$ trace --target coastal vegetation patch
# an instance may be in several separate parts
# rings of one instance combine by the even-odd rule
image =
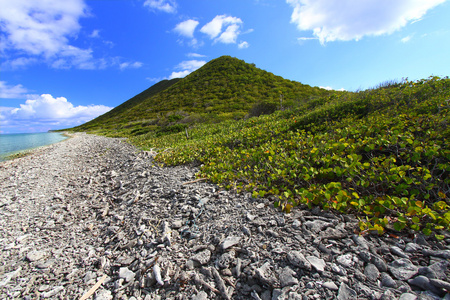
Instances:
[[[130,142],[145,150],[153,150],[159,153],[154,160],[167,166],[187,164],[200,166],[199,176],[228,189],[251,192],[253,197],[268,197],[275,205],[287,213],[297,206],[310,208],[317,206],[327,210],[357,215],[361,233],[375,231],[381,234],[387,230],[397,231],[414,230],[443,239],[443,230],[450,230],[450,128],[450,79],[435,77],[414,81],[407,80],[387,82],[373,88],[356,92],[327,91],[306,86],[301,90],[299,84],[280,80],[278,85],[273,83],[274,78],[251,65],[226,57],[216,65],[214,61],[164,90],[152,99],[157,102],[160,118],[143,114],[136,117],[146,121],[127,120],[127,127],[119,126],[114,130],[96,128],[93,133],[128,137]],[[254,99],[247,101],[244,91],[256,90],[248,81],[267,87]],[[147,100],[133,107],[130,111],[149,111],[155,109]],[[237,63],[239,70],[252,70],[251,76],[246,72],[228,72],[227,62]],[[221,99],[203,97],[212,89],[221,91]],[[160,99],[170,99],[175,94],[178,101],[165,103]],[[219,77],[222,84],[206,84]],[[229,74],[241,74],[236,77],[225,77]],[[199,89],[198,82],[202,82],[203,89]],[[241,79],[242,74],[246,75],[246,80]],[[78,130],[87,129],[81,125]],[[257,74],[266,74],[267,78]],[[204,114],[214,113],[209,117]]]

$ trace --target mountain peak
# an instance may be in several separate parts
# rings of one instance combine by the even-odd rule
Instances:
[[[158,130],[179,124],[178,128],[204,122],[219,122],[229,119],[239,119],[244,118],[255,103],[262,102],[267,102],[279,105],[281,93],[283,97],[283,107],[294,106],[296,101],[314,96],[322,95],[328,91],[285,79],[263,70],[259,69],[254,65],[230,56],[222,56],[208,62],[204,66],[181,79],[160,82],[107,113],[88,123],[76,128],[80,130],[97,130],[101,127],[107,130],[113,129],[126,135],[131,133],[127,128],[141,127],[142,130],[134,131],[140,134],[153,130]]]

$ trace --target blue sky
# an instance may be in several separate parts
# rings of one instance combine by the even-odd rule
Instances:
[[[369,88],[388,80],[400,80],[405,77],[414,80],[432,76],[448,76],[450,69],[450,22],[450,1],[442,0],[199,0],[192,1],[168,0],[0,0],[0,133],[38,132],[75,126],[102,114],[163,79],[185,76],[210,60],[225,55],[236,57],[282,77],[314,86],[352,91]]]

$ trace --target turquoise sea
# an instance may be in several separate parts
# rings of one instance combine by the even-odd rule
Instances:
[[[59,142],[68,138],[60,133],[50,132],[48,133],[34,133],[12,134],[0,134],[0,161],[5,160],[7,156],[15,153]]]

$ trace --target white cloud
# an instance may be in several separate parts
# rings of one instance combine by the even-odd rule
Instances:
[[[188,53],[187,55],[188,57],[199,58],[203,58],[207,56],[205,55],[204,55],[196,53]]]
[[[76,39],[81,29],[79,19],[89,16],[88,9],[83,0],[13,0],[0,0],[0,51],[3,57],[1,68],[6,69],[12,69],[23,68],[32,64],[45,63],[53,68],[60,69],[76,68],[81,69],[101,69],[112,66],[120,67],[120,58],[116,57],[102,58],[98,59],[94,57],[92,49],[84,49],[71,45],[71,40]],[[88,36],[92,38],[100,38],[100,30],[93,30]]]
[[[312,40],[316,40],[319,38],[313,37],[300,37],[296,39],[299,41],[305,41]]]
[[[122,62],[124,63],[120,63],[119,66],[120,70],[129,69],[136,69],[142,67],[143,64],[140,62],[132,62],[134,63],[128,62]]]
[[[410,41],[412,37],[411,36],[407,36],[401,39],[402,44],[403,43],[406,43]]]
[[[183,78],[191,73],[191,71],[187,70],[183,70],[185,71],[174,72],[173,71],[171,75],[170,75],[168,79],[181,78]]]
[[[359,0],[343,0],[339,1],[331,0],[287,0],[285,1],[293,7],[293,12],[291,16],[291,22],[296,24],[299,30],[312,30],[315,37],[319,39],[321,44],[328,42],[340,40],[343,41],[358,40],[365,36],[375,36],[385,34],[389,34],[407,25],[408,23],[416,21],[422,18],[428,10],[446,1],[444,0],[367,0],[363,1]]]
[[[325,86],[320,86],[318,87],[323,89],[330,90],[343,91],[347,91],[343,88],[337,89],[335,89],[329,86],[323,87]]]
[[[5,81],[0,81],[0,98],[9,98],[11,99],[24,98],[28,92],[28,90],[20,84],[13,86],[8,85]]]
[[[20,56],[24,54],[33,57],[43,58],[51,64],[58,59],[62,59],[67,62],[84,64],[88,61],[92,60],[91,50],[81,49],[74,46],[70,45],[69,38],[76,37],[81,27],[79,23],[79,19],[88,16],[86,4],[81,0],[35,0],[31,1],[27,0],[0,0],[0,13],[1,35],[0,33],[1,44],[0,49],[9,56],[17,56],[11,60],[21,59],[24,64],[25,58]]]
[[[154,9],[168,13],[174,13],[176,12],[177,4],[174,0],[147,0],[144,2],[144,6],[148,6],[149,8]]]
[[[240,43],[239,42],[238,48],[241,49],[245,49],[249,47],[249,43],[245,41],[244,41]]]
[[[218,15],[211,21],[205,25],[200,29],[201,32],[207,35],[216,42],[226,43],[227,44],[232,43],[236,43],[237,38],[240,33],[240,29],[243,23],[240,18],[224,15]],[[225,31],[222,27],[226,27]]]
[[[176,26],[174,29],[174,31],[181,35],[185,37],[192,38],[194,37],[194,32],[196,27],[198,26],[199,22],[195,20],[190,19],[182,22],[176,25]]]
[[[100,30],[93,30],[91,34],[90,33],[89,37],[94,38],[99,38],[100,36]]]
[[[171,74],[168,79],[178,78],[182,78],[206,64],[206,61],[196,60],[191,60],[187,61],[183,61],[175,68],[181,71],[176,71]]]
[[[49,94],[43,94],[27,100],[24,104],[20,104],[20,108],[8,108],[4,107],[0,109],[0,126],[8,128],[13,128],[17,127],[24,128],[32,125],[36,127],[43,126],[60,126],[58,128],[75,126],[91,120],[98,116],[107,112],[113,108],[102,105],[75,106],[64,97],[59,97],[55,98]]]
[[[240,32],[239,30],[240,26],[237,24],[233,24],[229,26],[228,26],[226,30],[216,39],[217,42],[221,42],[226,44],[235,43],[236,43],[237,37],[238,36]]]

